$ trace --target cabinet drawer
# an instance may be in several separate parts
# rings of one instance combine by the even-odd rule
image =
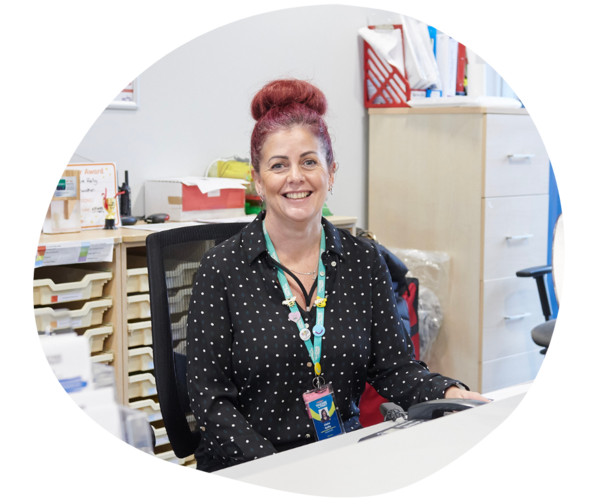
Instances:
[[[543,362],[544,356],[540,354],[539,349],[504,358],[483,362],[482,369],[482,393],[493,391],[518,384],[533,380],[536,376]]]
[[[482,200],[484,220],[484,263],[483,276],[484,280],[513,277],[518,270],[534,266],[545,265],[547,261],[548,206],[548,195],[537,195],[535,196],[526,196],[487,198]]]
[[[536,284],[532,278],[519,278],[515,277],[483,282],[483,324],[482,361],[486,361],[509,356],[534,350],[538,348],[531,338],[531,330],[537,325],[544,322],[542,311]]]
[[[493,114],[486,114],[485,182],[484,197],[539,194],[548,193],[549,175],[549,159],[540,136],[530,117],[525,115]]]

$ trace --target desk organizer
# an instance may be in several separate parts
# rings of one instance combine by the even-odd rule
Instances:
[[[34,305],[46,305],[102,297],[104,285],[112,278],[112,271],[94,271],[70,267],[57,266],[39,268],[34,271],[33,293],[34,297]]]
[[[171,321],[171,327],[172,337],[173,341],[180,341],[186,339],[187,319],[188,315],[187,310],[186,312],[173,315],[170,319]]]
[[[145,346],[152,345],[152,340],[151,321],[140,321],[142,322],[129,323],[127,324],[128,334],[128,347],[130,348],[138,346]]]
[[[390,65],[385,61],[380,58],[368,43],[364,40],[364,103],[366,108],[387,108],[410,107],[407,102],[411,99],[411,89],[406,74],[402,74],[397,68]],[[399,29],[403,44],[403,61],[406,61],[404,46],[405,39],[402,25],[393,25],[393,29]],[[375,29],[375,26],[369,26],[370,29]]]
[[[144,294],[140,295],[133,295],[127,297],[127,320],[147,318],[150,318],[150,298],[148,294]]]
[[[76,328],[84,328],[89,326],[102,324],[104,312],[112,306],[112,299],[109,297],[86,302],[82,308],[70,311],[70,318],[64,316],[64,314],[49,307],[35,308],[34,313],[38,332],[43,332],[48,325],[52,328],[65,328],[69,326]]]

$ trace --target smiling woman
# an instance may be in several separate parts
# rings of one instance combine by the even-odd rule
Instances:
[[[327,128],[322,117],[328,107],[323,93],[310,83],[296,80],[278,80],[266,85],[252,101],[253,116],[257,121],[251,139],[251,155],[257,189],[267,208],[240,233],[207,253],[198,270],[190,304],[187,333],[188,351],[188,389],[193,411],[204,433],[196,455],[199,470],[214,471],[360,428],[358,403],[368,381],[381,396],[406,408],[415,403],[442,398],[460,397],[486,400],[457,381],[430,372],[425,364],[414,359],[410,338],[398,312],[387,265],[375,245],[336,228],[322,217],[322,208],[337,169]],[[311,403],[326,409],[327,422],[320,425],[325,416],[309,414]]]

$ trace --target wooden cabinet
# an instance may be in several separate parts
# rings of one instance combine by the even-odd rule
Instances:
[[[534,379],[544,358],[531,340],[530,330],[543,320],[535,282],[515,277],[516,270],[547,263],[549,160],[540,136],[526,111],[473,108],[432,109],[370,109],[369,154],[368,227],[385,246],[444,251],[451,256],[450,296],[444,311],[444,323],[428,364],[432,370],[461,380],[474,389],[484,392]]]
[[[164,428],[154,373],[153,346],[150,315],[149,288],[145,241],[148,234],[140,225],[111,231],[101,230],[59,235],[41,235],[39,244],[41,248],[54,244],[67,245],[75,261],[79,259],[81,247],[99,239],[108,241],[114,248],[109,262],[95,262],[73,266],[41,266],[35,269],[34,290],[34,313],[38,330],[43,331],[46,325],[60,328],[60,320],[52,325],[53,307],[71,310],[72,322],[83,318],[85,305],[98,311],[79,325],[78,334],[89,339],[92,361],[109,364],[114,368],[118,403],[145,412],[156,436],[155,455],[161,459],[191,467],[196,467],[193,455],[181,460],[175,456]],[[191,288],[184,286],[191,283],[195,268],[189,268],[168,273],[167,284],[172,288],[179,288],[178,295],[170,299],[170,311],[180,322],[173,325],[179,339],[185,339],[185,324]],[[327,218],[336,226],[347,229],[355,235],[356,217],[331,216]],[[58,301],[56,306],[48,306]]]

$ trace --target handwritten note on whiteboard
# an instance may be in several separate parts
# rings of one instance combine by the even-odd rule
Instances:
[[[80,170],[80,194],[81,216],[81,229],[89,229],[104,228],[105,223],[106,211],[103,204],[103,196],[106,192],[106,198],[115,197],[118,190],[115,164],[111,163],[94,163],[90,164],[74,164],[68,165],[68,168]],[[115,224],[120,226],[120,214],[117,212]]]

